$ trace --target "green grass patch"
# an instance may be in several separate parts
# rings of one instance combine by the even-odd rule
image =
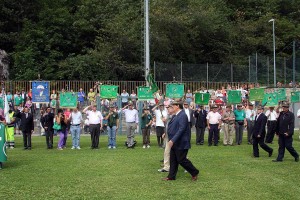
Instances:
[[[277,137],[271,147],[275,150],[271,159],[267,153],[260,149],[260,158],[256,159],[252,158],[252,146],[244,143],[240,146],[228,146],[208,147],[207,143],[202,146],[195,146],[195,137],[193,133],[192,142],[192,148],[189,152],[188,156],[193,163],[200,171],[198,182],[192,182],[189,174],[180,167],[177,176],[177,180],[167,182],[160,180],[168,174],[156,172],[160,167],[160,161],[163,157],[163,149],[157,148],[155,136],[151,136],[152,144],[150,149],[141,148],[142,136],[136,136],[139,145],[134,149],[127,149],[124,145],[126,136],[117,136],[117,149],[107,149],[107,136],[100,136],[100,150],[90,150],[90,136],[81,136],[81,150],[71,150],[71,137],[68,138],[68,148],[61,151],[55,149],[47,150],[44,136],[33,137],[33,149],[25,152],[22,147],[22,137],[16,137],[16,149],[8,150],[9,161],[4,164],[4,169],[0,171],[0,199],[300,199],[300,163],[296,163],[291,155],[287,151],[283,163],[274,163],[270,161],[276,158],[278,149]],[[294,148],[300,153],[300,142],[295,135]],[[58,137],[55,137],[55,144],[57,144]]]

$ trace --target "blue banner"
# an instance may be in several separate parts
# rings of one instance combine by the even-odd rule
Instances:
[[[32,102],[35,103],[49,103],[50,100],[49,95],[49,82],[41,81],[33,81],[32,84]]]

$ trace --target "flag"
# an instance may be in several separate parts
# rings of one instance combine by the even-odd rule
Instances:
[[[195,103],[201,105],[208,105],[210,97],[210,94],[208,93],[195,93]]]
[[[154,93],[158,91],[159,89],[151,74],[148,74],[148,76],[146,78],[149,84],[149,86],[152,92]]]
[[[262,105],[269,106],[277,106],[278,104],[278,97],[276,92],[272,93],[265,93],[263,101],[262,100]]]
[[[296,103],[300,102],[300,91],[294,91],[296,92],[291,92],[291,101],[292,103]]]
[[[63,108],[76,108],[77,106],[77,93],[71,92],[63,92],[65,93],[60,93],[59,99],[60,97],[60,107]]]
[[[4,102],[3,98],[0,97],[0,108],[3,109],[4,109]]]
[[[238,104],[241,103],[241,91],[239,90],[229,90],[227,95],[228,97],[228,103],[234,104]]]
[[[5,124],[4,126],[1,122],[0,127],[0,162],[4,162],[7,161],[6,146],[5,128]]]
[[[50,94],[49,87],[49,82],[47,81],[35,81],[33,82],[32,83],[32,102],[35,103],[49,103],[50,99],[49,92]]]
[[[166,97],[171,98],[182,98],[184,95],[184,84],[167,84],[166,87]]]
[[[7,101],[7,96],[5,93],[4,98],[4,116],[6,120],[6,123],[10,123],[9,108],[8,99]]]
[[[138,99],[141,100],[147,100],[154,99],[153,94],[153,93],[150,88],[151,87],[138,87]]]
[[[255,89],[250,89],[249,98],[250,101],[262,101],[264,97],[264,88],[253,88]]]
[[[285,88],[279,88],[275,90],[278,98],[278,101],[285,101],[286,99],[286,92]]]
[[[118,92],[118,86],[112,85],[101,85],[100,88],[100,94],[101,98],[112,99],[117,98]]]

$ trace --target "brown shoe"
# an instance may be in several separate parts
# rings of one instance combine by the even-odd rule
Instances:
[[[192,176],[192,181],[197,181],[198,177],[198,175],[194,176]]]
[[[169,181],[176,180],[171,178],[166,177],[166,178],[161,179],[164,181]]]

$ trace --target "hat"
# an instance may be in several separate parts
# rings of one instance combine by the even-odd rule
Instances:
[[[112,108],[116,106],[114,104],[110,104],[109,107]]]
[[[250,101],[248,105],[249,106],[253,106],[253,105]]]
[[[159,106],[164,106],[164,104],[163,103],[159,103]]]
[[[214,104],[213,106],[212,104],[212,108],[218,108],[218,106]]]
[[[263,110],[265,108],[263,106],[259,105],[258,107],[257,105],[257,110]]]
[[[227,108],[232,108],[232,105],[231,104],[227,104],[226,107]]]
[[[282,107],[289,107],[290,106],[288,102],[283,102]]]
[[[242,107],[242,104],[237,104],[237,107]]]
[[[182,105],[183,104],[182,101],[178,100],[175,100],[170,104],[171,106],[176,105]]]

